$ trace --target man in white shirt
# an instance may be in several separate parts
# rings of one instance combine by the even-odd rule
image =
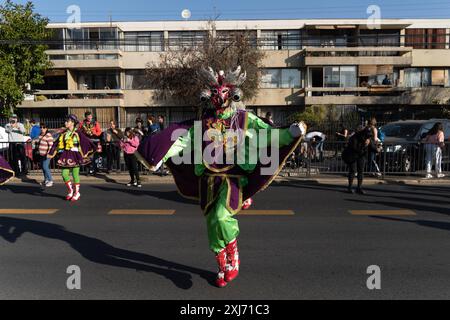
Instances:
[[[11,160],[11,165],[17,177],[22,176],[27,174],[27,162],[25,154],[24,136],[26,132],[24,125],[18,121],[17,115],[13,114],[10,118],[10,122],[5,125],[5,130],[8,135],[9,149]]]

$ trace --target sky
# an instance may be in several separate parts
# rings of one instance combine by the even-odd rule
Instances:
[[[366,12],[370,5],[378,5],[381,10],[381,18],[450,18],[450,0],[321,0],[197,0],[193,1],[181,0],[33,0],[37,12],[50,18],[51,22],[65,22],[70,15],[66,11],[69,6],[76,5],[81,9],[81,22],[100,21],[131,21],[166,20],[182,20],[181,13],[183,9],[188,9],[192,12],[191,20],[203,20],[216,17],[220,20],[241,19],[286,19],[329,18],[368,18],[371,14]],[[16,2],[23,3],[27,0],[14,0]]]

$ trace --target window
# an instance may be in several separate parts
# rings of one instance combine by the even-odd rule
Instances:
[[[409,68],[405,69],[405,87],[411,88],[415,88],[431,86],[431,69],[427,68]]]
[[[169,32],[169,47],[174,50],[180,50],[183,48],[193,48],[197,47],[202,44],[206,36],[206,32],[202,31],[181,31],[177,32]]]
[[[303,41],[302,46],[327,47],[345,47],[354,40],[354,30],[342,30],[344,29],[336,30],[323,30],[307,29],[302,37]]]
[[[272,69],[266,68],[261,70],[262,74],[261,83],[261,88],[301,88],[301,74],[300,70],[296,69]]]
[[[329,67],[324,67],[324,87],[357,87],[357,77],[356,66],[331,66]]]
[[[415,49],[445,49],[446,43],[446,29],[406,29],[405,44],[407,46],[412,47]]]
[[[301,48],[301,38],[300,40],[301,35],[300,30],[261,30],[260,43],[262,50],[286,50],[290,49],[293,50]]]
[[[134,52],[163,51],[163,32],[125,32],[124,35],[125,42],[124,51]]]
[[[131,90],[146,89],[150,89],[148,85],[147,75],[145,70],[127,70],[125,74],[125,89]]]
[[[114,71],[106,71],[102,72],[96,71],[88,71],[84,72],[81,72],[77,75],[79,90],[93,90],[116,89],[120,89],[120,77],[118,72]]]
[[[66,50],[87,49],[102,50],[113,49],[117,48],[118,30],[117,28],[84,28],[80,29],[66,29]]]

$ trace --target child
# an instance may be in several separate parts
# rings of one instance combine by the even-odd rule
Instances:
[[[65,122],[65,129],[53,145],[48,155],[48,158],[52,158],[59,154],[57,165],[62,168],[62,176],[68,190],[66,200],[73,202],[80,200],[80,166],[89,164],[91,160],[89,158],[95,151],[97,146],[81,132],[77,130],[78,118],[74,115],[69,115]],[[71,175],[74,183],[72,185]]]
[[[130,174],[131,180],[126,186],[135,186],[141,188],[142,186],[140,180],[137,162],[137,157],[136,159],[135,153],[139,145],[139,139],[132,128],[128,127],[126,129],[123,137],[121,137],[120,144],[122,151],[123,149],[125,162]],[[118,129],[114,129],[114,134],[119,135]]]

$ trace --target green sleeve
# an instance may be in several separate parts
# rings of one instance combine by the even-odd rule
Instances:
[[[162,161],[165,162],[170,158],[179,155],[181,151],[185,150],[186,148],[190,147],[192,140],[193,132],[193,128],[194,127],[190,128],[187,134],[183,136],[180,136],[171,147],[167,153],[163,158]]]
[[[267,140],[268,146],[270,146],[271,140],[271,132],[274,130],[278,130],[279,134],[279,148],[290,144],[295,140],[290,133],[288,128],[278,129],[280,128],[274,128],[268,124],[252,113],[248,113],[248,129],[254,129],[258,134],[260,129],[267,130],[267,135],[268,133]],[[249,138],[253,138],[251,133],[248,133]]]

